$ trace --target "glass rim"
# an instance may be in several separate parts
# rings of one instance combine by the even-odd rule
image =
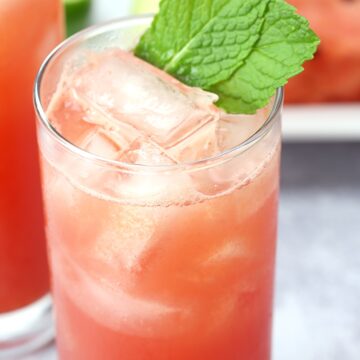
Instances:
[[[284,92],[283,87],[278,88],[274,97],[274,101],[269,115],[259,129],[258,129],[247,138],[235,146],[226,149],[212,156],[193,161],[170,164],[138,164],[109,159],[92,153],[85,150],[72,143],[53,127],[46,114],[41,99],[40,90],[44,74],[49,65],[65,50],[70,46],[107,32],[118,29],[125,28],[132,25],[143,25],[144,21],[153,19],[153,14],[144,14],[146,15],[124,17],[90,26],[66,39],[52,50],[42,63],[36,76],[33,92],[33,102],[38,120],[45,128],[54,140],[67,150],[77,156],[104,166],[116,167],[138,172],[151,171],[170,171],[189,168],[206,168],[211,167],[215,164],[222,163],[243,152],[254,145],[266,135],[271,129],[281,110],[284,96]]]

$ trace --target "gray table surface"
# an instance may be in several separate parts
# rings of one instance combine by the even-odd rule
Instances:
[[[360,176],[360,144],[338,144],[285,144],[283,150],[281,199],[280,208],[274,331],[274,360],[358,360],[360,356]],[[53,345],[25,360],[56,360],[55,349]]]
[[[274,337],[274,360],[360,360],[360,220],[360,144],[339,144],[292,144],[285,145],[283,151],[282,184],[280,212],[276,302]]]

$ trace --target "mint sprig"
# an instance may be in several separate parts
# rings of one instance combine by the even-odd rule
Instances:
[[[272,0],[269,4],[265,17],[264,23],[259,40],[246,60],[231,77],[215,85],[208,89],[219,95],[220,99],[218,105],[230,112],[239,112],[251,113],[266,105],[277,88],[286,84],[288,79],[303,71],[302,65],[304,61],[312,59],[320,39],[309,29],[307,20],[295,13],[296,9],[280,0]]]
[[[312,58],[319,42],[317,36],[310,30],[307,20],[295,13],[295,8],[281,0],[161,0],[160,9],[151,26],[143,36],[135,50],[136,55],[171,74],[188,85],[200,87],[220,95],[218,105],[230,113],[253,113],[267,103],[277,88],[285,84],[289,78],[301,72],[303,62]]]

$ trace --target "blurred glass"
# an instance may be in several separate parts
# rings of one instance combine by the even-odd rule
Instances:
[[[63,10],[61,0],[27,0],[5,1],[0,0],[0,7],[0,359],[9,360],[39,348],[52,339],[53,335],[52,327],[51,302],[48,295],[49,287],[48,268],[46,258],[46,247],[40,185],[40,172],[38,166],[34,114],[32,104],[32,88],[37,69],[50,50],[59,43],[63,36]]]
[[[91,0],[64,0],[66,19],[67,31],[67,35],[69,36],[84,28],[89,25],[91,4]]]
[[[286,0],[298,9],[299,13],[308,19],[312,28],[322,40],[314,60],[305,63],[305,72],[291,79],[286,88],[286,100],[293,103],[348,102],[360,102],[360,1],[356,0]]]

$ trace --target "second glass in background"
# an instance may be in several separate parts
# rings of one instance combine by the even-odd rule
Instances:
[[[46,55],[63,38],[63,12],[60,0],[17,0],[17,1],[0,1],[0,187],[0,359],[7,359],[27,352],[41,345],[53,337],[50,308],[50,300],[47,296],[49,289],[49,283],[40,184],[40,179],[35,132],[35,118],[32,103],[32,88],[37,69]]]

